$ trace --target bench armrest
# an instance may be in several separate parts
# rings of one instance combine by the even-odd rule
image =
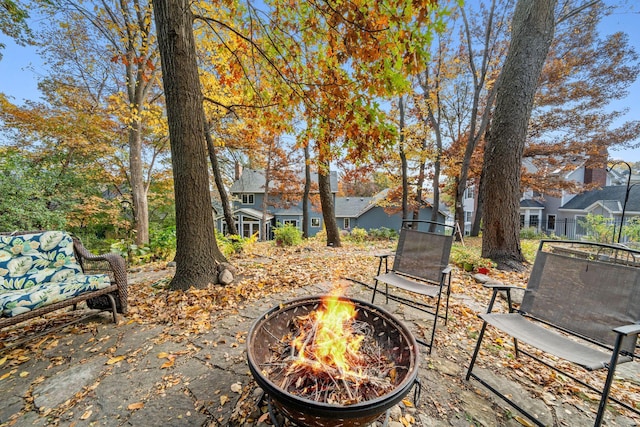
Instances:
[[[640,324],[628,324],[630,325],[626,325],[618,327],[613,329],[613,331],[619,334],[624,336],[640,334]]]
[[[115,253],[109,253],[98,255],[93,254],[84,246],[80,240],[74,237],[73,240],[74,244],[74,248],[79,259],[78,260],[84,272],[86,266],[86,262],[106,262],[109,266],[112,283],[118,286],[118,291],[123,312],[126,314],[128,310],[127,301],[128,289],[127,278],[126,263],[123,257]]]

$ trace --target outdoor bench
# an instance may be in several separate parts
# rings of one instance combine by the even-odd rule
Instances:
[[[484,284],[493,291],[487,312],[479,315],[483,322],[466,376],[467,381],[472,377],[523,414],[537,425],[545,425],[533,414],[529,413],[500,391],[486,379],[473,372],[488,324],[513,338],[516,358],[523,354],[564,375],[555,378],[568,377],[601,396],[595,419],[595,426],[601,425],[608,399],[639,415],[640,410],[609,394],[617,365],[640,357],[640,353],[636,344],[640,326],[640,252],[622,246],[573,241],[541,240],[521,305],[517,309],[512,302],[511,290],[523,288],[490,283]],[[604,370],[606,376],[593,375],[591,379],[584,380],[562,368],[563,361],[579,366],[588,371]],[[492,312],[496,297],[501,292],[506,292],[508,313]],[[518,343],[526,343],[531,350],[524,350]]]
[[[63,231],[45,231],[41,232],[26,232],[0,233],[0,328],[17,324],[26,320],[42,316],[59,309],[76,305],[85,300],[89,308],[112,311],[114,322],[117,322],[117,312],[127,314],[127,283],[126,266],[123,258],[115,253],[95,255],[88,251],[77,238]]]

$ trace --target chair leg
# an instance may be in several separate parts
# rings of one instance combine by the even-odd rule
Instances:
[[[374,302],[377,290],[378,284],[379,283],[378,280],[375,280],[374,285],[373,293],[371,301],[371,304],[374,304]]]
[[[106,294],[107,298],[108,298],[110,303],[113,316],[114,323],[117,323],[117,309],[115,300],[112,294]]]
[[[612,354],[611,359],[609,363],[607,375],[599,404],[597,415],[594,427],[599,427],[603,420],[610,389],[614,376],[619,354],[622,343],[624,336],[619,334],[616,339],[616,342]]]
[[[448,321],[448,309],[451,290],[451,273],[448,274],[448,279],[443,278],[443,284],[446,279],[446,288],[447,286],[446,295],[445,316],[445,325],[447,325]]]
[[[467,381],[470,379],[471,373],[479,352],[485,331],[487,326],[487,323],[488,322],[484,321],[479,335],[478,338],[475,349],[473,353],[467,373],[465,378]]]

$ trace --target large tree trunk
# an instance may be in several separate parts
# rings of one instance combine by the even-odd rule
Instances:
[[[142,150],[142,125],[140,121],[136,121],[131,126],[128,132],[129,146],[129,159],[130,181],[134,216],[135,238],[136,245],[145,245],[149,243],[149,216],[148,207],[147,188],[145,184],[143,173]]]
[[[310,218],[309,199],[311,187],[310,153],[309,143],[307,142],[304,147],[305,171],[305,178],[303,195],[302,202],[302,207],[303,217],[302,224],[303,238],[309,238]]]
[[[409,193],[408,174],[408,163],[404,146],[405,136],[404,138],[405,119],[403,98],[402,95],[399,99],[399,147],[399,154],[401,161],[402,198],[402,220],[407,220],[409,217],[408,197]]]
[[[521,171],[521,164],[528,124],[539,77],[554,35],[555,26],[554,17],[554,10],[557,0],[518,0],[513,19],[511,42],[502,72],[500,85],[497,90],[496,106],[492,125],[485,150],[482,187],[483,199],[491,202],[484,204],[484,226],[482,248],[482,256],[490,258],[497,262],[500,268],[520,269],[524,260],[521,250],[519,236],[519,211]]]
[[[229,198],[220,169],[214,144],[207,126],[205,134],[209,156],[215,181],[220,197],[223,210],[223,214],[227,227],[228,233],[231,235],[237,235],[238,233]]]
[[[202,95],[199,80],[194,38],[192,29],[193,17],[187,0],[154,0],[153,4],[161,59],[170,138],[175,191],[177,248],[176,253],[176,273],[170,285],[173,289],[186,289],[192,286],[201,288],[210,283],[218,283],[217,263],[226,261],[216,244],[210,193],[202,107]]]
[[[331,192],[330,177],[330,165],[328,161],[323,162],[319,161],[318,181],[319,189],[319,194],[322,208],[323,218],[325,225],[327,236],[327,246],[340,247],[341,245],[340,233],[335,216],[335,208],[333,198],[333,193]]]

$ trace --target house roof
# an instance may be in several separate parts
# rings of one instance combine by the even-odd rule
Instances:
[[[264,170],[259,170],[244,168],[238,180],[234,181],[230,189],[230,193],[234,194],[243,193],[264,193],[266,180],[265,177]],[[338,189],[338,180],[336,171],[330,171],[330,179],[331,191],[335,193]],[[312,183],[318,183],[318,177],[317,173],[311,173],[311,179]]]
[[[360,214],[374,206],[373,197],[336,197],[335,202],[335,217],[358,217]]]
[[[381,201],[385,200],[390,190],[387,188],[377,193],[371,197],[336,197],[335,202],[335,217],[351,217],[356,218],[362,216],[363,214],[377,206],[380,206]],[[441,205],[439,211],[442,215],[447,216],[447,211],[445,206]],[[432,206],[432,200],[428,200],[429,206]]]
[[[520,201],[520,207],[523,208],[538,208],[542,209],[544,208],[544,204],[537,200],[531,199],[524,199]]]
[[[601,189],[588,191],[576,196],[560,208],[560,210],[585,210],[594,204],[599,203],[616,213],[621,213],[624,203],[627,188],[625,184],[618,186],[608,186]],[[640,213],[640,188],[636,188],[631,186],[626,208],[626,212],[636,212]]]
[[[248,216],[254,217],[254,218],[259,220],[262,219],[263,212],[259,210],[250,208],[241,208],[236,210],[235,209],[234,214],[238,213],[242,213]],[[273,220],[274,215],[270,213],[267,213],[266,218],[269,222],[272,218]]]

